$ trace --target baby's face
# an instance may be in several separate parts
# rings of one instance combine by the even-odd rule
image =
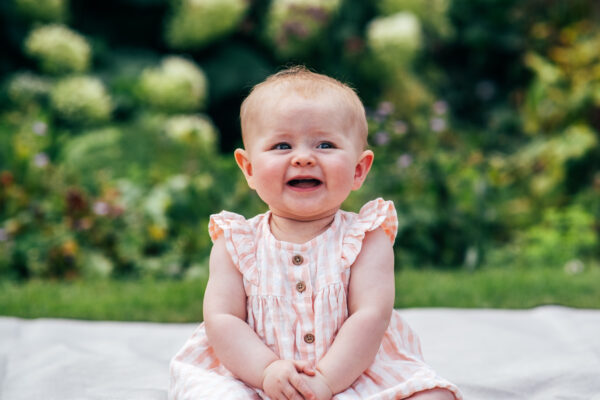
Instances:
[[[358,128],[352,122],[347,107],[340,107],[339,103],[326,98],[308,99],[296,94],[282,96],[274,96],[261,103],[261,110],[253,115],[250,123],[246,125],[245,139],[246,149],[236,151],[236,159],[245,175],[249,185],[254,189],[275,215],[298,220],[312,220],[331,215],[337,211],[350,192],[359,188],[364,180],[372,163],[373,155],[371,151],[363,149],[363,141]]]

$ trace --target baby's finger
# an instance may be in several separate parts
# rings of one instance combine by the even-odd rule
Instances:
[[[302,378],[300,374],[297,374],[290,377],[290,382],[298,393],[302,396],[303,399],[308,400],[312,400],[316,399],[316,395]]]
[[[295,369],[296,367],[297,372],[301,372],[307,374],[305,375],[313,376],[317,373],[316,372],[315,370],[308,361],[296,361],[295,359],[294,363]]]
[[[288,384],[284,389],[283,392],[285,396],[288,400],[303,400],[302,396],[293,386]]]

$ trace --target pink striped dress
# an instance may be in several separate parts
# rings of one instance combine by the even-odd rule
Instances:
[[[351,267],[360,251],[365,233],[381,227],[393,243],[397,229],[397,216],[392,202],[378,199],[364,205],[358,214],[339,210],[328,230],[304,244],[298,244],[279,241],[272,234],[269,227],[270,211],[248,220],[237,214],[224,211],[211,217],[209,229],[212,240],[224,235],[228,252],[242,274],[247,298],[247,322],[268,347],[283,359],[308,360],[314,364],[325,355],[340,328],[348,316],[347,295]],[[423,361],[418,337],[395,310],[373,364],[345,391],[334,396],[335,400],[358,399],[402,399],[420,391],[432,388],[446,388],[452,391],[457,399],[462,399],[460,392],[454,385],[440,377]],[[224,399],[268,399],[261,390],[250,387],[237,379],[220,363],[206,337],[202,323],[172,360],[169,400]]]

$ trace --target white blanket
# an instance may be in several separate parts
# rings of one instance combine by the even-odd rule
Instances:
[[[409,309],[400,311],[420,335],[426,360],[443,376],[457,384],[467,399],[481,400],[520,399],[534,400],[565,399],[600,400],[600,310],[577,310],[560,307],[541,307],[533,310],[441,309]],[[167,398],[169,360],[192,332],[196,324],[174,324],[95,322],[51,319],[28,320],[0,316],[0,400],[62,399],[163,400]]]

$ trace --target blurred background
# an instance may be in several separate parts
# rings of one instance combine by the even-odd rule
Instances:
[[[364,202],[379,196],[394,201],[400,217],[396,246],[397,306],[526,307],[550,303],[600,309],[600,3],[594,0],[264,0],[2,0],[0,12],[0,315],[177,321],[199,320],[211,242],[207,233],[208,216],[225,208],[250,217],[266,208],[244,183],[231,154],[240,145],[239,105],[252,86],[283,67],[300,63],[355,87],[368,110],[370,144],[377,157],[366,185],[347,200],[345,208],[356,212]]]

